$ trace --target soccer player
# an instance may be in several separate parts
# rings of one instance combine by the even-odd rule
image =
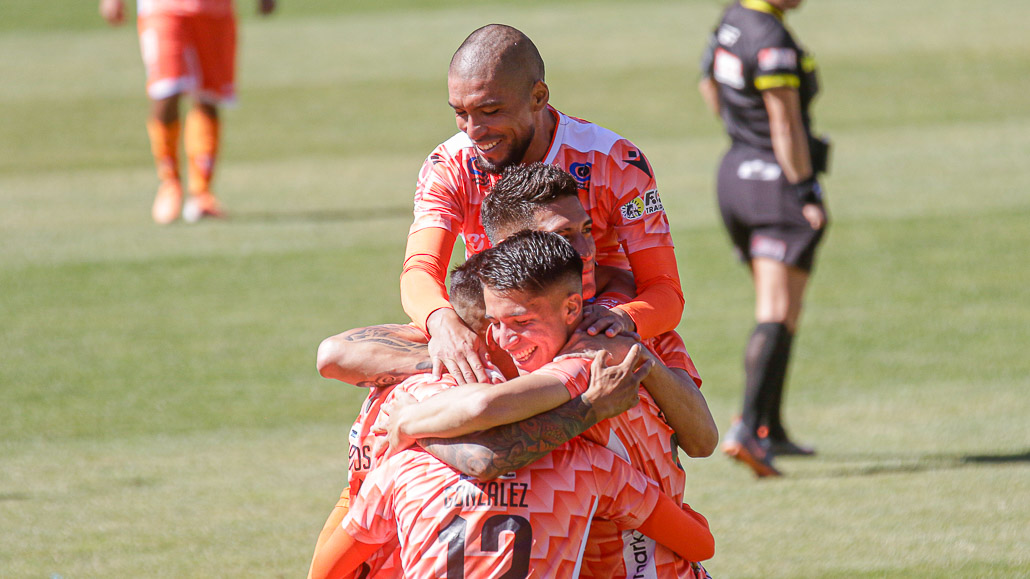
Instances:
[[[137,17],[141,51],[147,74],[147,94],[151,103],[147,129],[159,179],[159,188],[152,207],[152,217],[159,225],[176,221],[181,212],[184,219],[193,222],[205,217],[223,217],[223,210],[211,187],[220,138],[219,106],[235,99],[236,24],[232,0],[137,0]],[[99,12],[111,25],[120,25],[125,19],[125,0],[100,0]],[[184,132],[184,146],[188,161],[189,197],[184,206],[178,158],[180,132]],[[179,98],[183,93],[192,93],[196,99],[180,131]],[[259,12],[266,15],[275,9],[275,0],[258,0]]]
[[[481,203],[506,166],[538,161],[562,167],[576,178],[582,203],[592,217],[598,263],[632,271],[637,291],[633,301],[603,312],[604,318],[587,321],[591,332],[633,330],[646,339],[677,327],[682,313],[683,299],[668,223],[650,164],[635,145],[611,131],[566,115],[550,106],[542,58],[531,40],[515,28],[494,24],[475,30],[453,54],[448,73],[448,97],[460,132],[431,152],[421,170],[415,194],[414,222],[410,228],[401,278],[402,305],[415,324],[430,335],[429,348],[436,376],[445,369],[462,381],[485,381],[479,337],[462,323],[449,304],[443,279],[456,237],[462,236],[467,256],[486,249],[489,244],[478,217]]]
[[[539,459],[602,419],[618,415],[637,402],[637,385],[653,364],[642,356],[638,347],[619,365],[607,369],[595,356],[588,390],[581,395],[560,407],[536,417],[529,423],[503,426],[484,433],[442,441],[435,447],[445,462],[470,475],[492,479]],[[316,543],[315,558],[346,514],[367,475],[375,466],[373,447],[378,432],[371,430],[385,404],[399,391],[423,399],[446,388],[458,385],[448,373],[438,379],[427,373],[413,375],[397,385],[373,386],[350,431],[349,487],[345,490],[322,530]],[[485,309],[482,286],[474,272],[482,255],[477,253],[451,273],[451,295],[455,310],[469,326],[481,333],[485,328]],[[392,542],[369,558],[358,573],[373,574],[377,577],[392,577],[399,573],[400,564]]]
[[[784,387],[793,340],[800,319],[804,294],[814,265],[816,250],[827,228],[828,219],[818,175],[827,169],[828,142],[814,136],[809,108],[819,89],[815,60],[798,43],[784,23],[785,13],[800,6],[802,0],[740,0],[727,7],[702,60],[701,92],[711,109],[720,115],[733,144],[722,159],[717,181],[720,212],[736,252],[751,270],[756,298],[756,324],[745,350],[745,389],[741,420],[728,431],[722,451],[749,466],[758,477],[781,475],[772,462],[775,454],[810,455],[815,451],[791,441],[780,417]]]
[[[493,326],[500,347],[510,353],[521,371],[530,373],[499,385],[473,384],[448,390],[419,404],[402,406],[391,412],[389,434],[392,448],[405,448],[413,438],[458,436],[529,418],[567,402],[588,387],[591,361],[574,357],[553,361],[582,319],[582,261],[567,241],[552,233],[522,231],[485,252],[477,270],[484,287],[486,313]],[[638,391],[640,405],[592,427],[583,436],[613,450],[658,483],[665,494],[678,501],[682,499],[685,480],[674,443],[675,437],[646,388]],[[657,549],[647,537],[622,537],[613,529],[591,531],[591,540],[596,539],[594,574],[633,575],[638,571],[633,562],[661,576],[691,576],[695,569],[665,550]],[[662,364],[655,364],[654,369],[669,372]]]
[[[621,528],[636,528],[658,538],[685,558],[704,560],[714,555],[714,540],[704,518],[685,505],[680,506],[659,491],[656,485],[606,449],[582,440],[571,441],[530,466],[490,483],[475,483],[421,450],[407,450],[392,457],[370,474],[348,516],[315,558],[312,578],[335,577],[351,572],[385,544],[398,540],[401,563],[408,577],[543,577],[558,579],[578,577],[588,528],[593,517],[606,517]]]

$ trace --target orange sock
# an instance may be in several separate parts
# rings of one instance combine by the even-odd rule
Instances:
[[[147,129],[159,179],[163,182],[171,180],[179,181],[178,156],[178,142],[180,131],[180,124],[178,120],[166,124],[151,117],[147,122]]]
[[[219,117],[207,114],[201,109],[194,107],[187,115],[185,126],[185,148],[188,160],[189,178],[189,189],[192,194],[209,193],[219,142]]]

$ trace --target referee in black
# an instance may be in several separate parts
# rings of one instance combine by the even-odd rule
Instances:
[[[783,22],[786,12],[798,7],[802,0],[740,0],[728,6],[710,39],[702,60],[702,78],[699,88],[710,109],[721,118],[733,144],[718,167],[717,188],[720,211],[735,250],[749,266],[756,294],[756,324],[745,351],[745,392],[741,419],[734,423],[724,439],[723,452],[751,467],[758,477],[781,475],[772,462],[776,454],[810,455],[815,452],[790,440],[781,418],[784,383],[792,345],[802,307],[803,295],[813,267],[815,252],[827,226],[827,215],[817,174],[826,170],[829,148],[828,141],[812,136],[809,107],[818,90],[815,62],[796,41]]]

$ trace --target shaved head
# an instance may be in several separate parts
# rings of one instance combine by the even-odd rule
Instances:
[[[448,72],[449,76],[465,78],[495,79],[503,78],[511,82],[529,87],[544,79],[544,63],[537,49],[531,40],[519,30],[509,26],[498,24],[491,24],[478,29],[470,34],[453,55]]]

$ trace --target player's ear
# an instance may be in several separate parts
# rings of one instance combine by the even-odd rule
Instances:
[[[583,309],[583,296],[579,293],[573,293],[564,299],[562,313],[566,324],[570,326],[578,325]]]
[[[549,90],[545,82],[541,80],[535,82],[531,91],[531,110],[534,112],[538,112],[546,107],[549,101]]]

